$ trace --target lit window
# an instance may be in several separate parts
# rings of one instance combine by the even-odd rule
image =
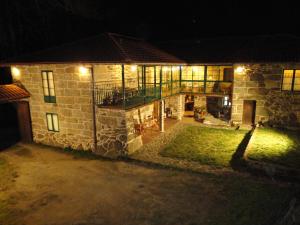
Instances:
[[[53,113],[46,113],[47,125],[49,131],[51,131],[58,132],[59,130],[59,128],[58,115]]]
[[[300,70],[284,70],[282,82],[282,90],[289,91],[300,91]]]
[[[284,70],[283,78],[282,83],[282,90],[292,90],[292,84],[294,71],[292,70]]]
[[[53,72],[51,71],[42,71],[43,90],[44,94],[44,98],[45,102],[51,103],[55,103],[56,101],[55,91],[54,84]]]
[[[294,91],[300,91],[300,70],[296,70],[294,80]]]
[[[228,96],[225,96],[223,101],[223,105],[226,106],[230,106],[231,104]]]

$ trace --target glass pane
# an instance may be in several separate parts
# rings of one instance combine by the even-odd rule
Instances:
[[[192,80],[192,67],[190,66],[184,66],[182,69],[182,80]]]
[[[55,90],[53,89],[49,89],[50,91],[50,96],[55,96]]]
[[[48,84],[47,80],[43,80],[43,86],[44,88],[48,88]]]
[[[52,72],[48,72],[48,78],[49,80],[53,80],[53,73]]]
[[[164,66],[162,70],[162,83],[165,83],[171,81],[171,67]]]
[[[42,76],[43,80],[47,80],[47,73],[46,72],[42,72]]]
[[[208,66],[207,69],[207,80],[216,81],[220,80],[220,67],[218,66]]]
[[[58,116],[57,114],[53,114],[52,116],[53,120],[54,131],[59,131]]]
[[[44,96],[49,96],[49,89],[48,88],[44,88]]]
[[[51,114],[47,114],[47,125],[49,130],[52,131],[53,129],[52,119],[52,115]]]
[[[204,80],[204,75],[205,67],[203,66],[193,66],[193,80]]]
[[[293,70],[284,70],[284,72],[282,84],[282,90],[291,90],[293,77]]]
[[[54,88],[54,81],[49,79],[49,88]]]
[[[146,83],[154,83],[154,67],[146,67],[145,69]]]
[[[296,91],[300,91],[300,70],[296,70],[295,74],[294,87],[295,92]]]

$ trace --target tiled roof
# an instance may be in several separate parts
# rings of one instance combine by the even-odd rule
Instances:
[[[170,41],[158,44],[162,49],[180,58],[188,63],[231,63],[274,62],[300,62],[300,38],[295,36],[287,35],[259,35],[261,36],[247,37],[226,37],[202,39],[185,41]]]
[[[170,54],[167,53],[159,49],[143,40],[121,35],[109,33],[105,33],[100,35],[86,39],[67,44],[42,51],[8,60],[2,63],[12,64],[17,63],[23,64],[30,63],[63,63],[67,62],[72,63],[175,63],[181,64],[183,61]]]
[[[8,84],[6,85],[0,85],[0,103],[4,103],[12,101],[21,99],[30,97],[30,94],[25,90],[18,86],[14,84]]]

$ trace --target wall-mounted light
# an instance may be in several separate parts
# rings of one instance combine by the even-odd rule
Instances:
[[[137,70],[137,65],[131,65],[131,70],[132,72],[136,72]]]
[[[89,73],[89,69],[87,67],[81,66],[80,65],[79,70],[80,75],[85,76]]]
[[[238,66],[235,70],[235,72],[241,74],[245,72],[245,67],[241,66]]]
[[[11,70],[11,72],[14,78],[17,79],[20,77],[21,73],[19,69],[15,67],[12,67]]]

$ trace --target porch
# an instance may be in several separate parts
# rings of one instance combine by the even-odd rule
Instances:
[[[190,66],[168,65],[125,65],[96,65],[94,70],[95,72],[95,99],[98,107],[107,107],[129,109],[156,101],[157,100],[176,95],[180,93],[189,94],[203,94],[225,96],[231,95],[232,91],[232,87],[233,73],[232,66]]]

